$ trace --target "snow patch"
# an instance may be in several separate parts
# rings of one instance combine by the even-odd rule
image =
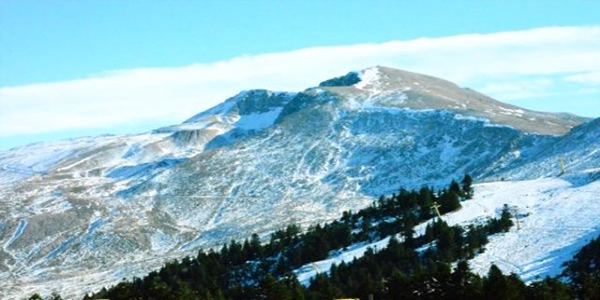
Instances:
[[[117,180],[127,180],[152,175],[166,169],[170,169],[184,161],[181,159],[165,159],[160,161],[151,163],[147,163],[136,165],[127,165],[118,167],[108,173],[105,177],[111,178]]]
[[[239,120],[235,124],[235,126],[240,129],[247,130],[260,130],[272,126],[276,120],[279,116],[283,108],[282,107],[278,107],[263,113],[244,115],[240,116]]]
[[[150,237],[151,249],[156,252],[159,253],[164,253],[170,250],[176,245],[176,241],[170,236],[160,231],[153,233]]]
[[[459,120],[464,120],[480,122],[485,123],[489,123],[489,120],[484,118],[480,118],[472,116],[468,116],[460,114],[455,114],[454,119]]]
[[[375,92],[373,89],[379,80],[380,78],[380,73],[378,69],[379,68],[373,67],[361,71],[358,76],[362,80],[353,86],[359,89],[367,89],[371,90]]]
[[[519,116],[517,117],[522,117],[524,113],[525,112],[521,109],[508,109],[500,106],[498,107],[501,111],[500,112],[501,114]]]
[[[488,127],[509,128],[513,128],[512,126],[501,124],[492,123],[489,119],[482,118],[471,116],[467,116],[460,114],[455,114],[454,119],[459,120],[465,120],[484,123],[483,124],[484,127]],[[490,111],[487,112],[493,115],[494,113]]]
[[[66,251],[68,247],[75,239],[76,238],[72,238],[68,239],[62,243],[55,249],[50,252],[45,258],[48,260],[51,260],[55,258],[59,255]]]
[[[102,219],[98,219],[90,223],[89,228],[88,226],[87,233],[89,234],[93,234],[104,222],[104,220]]]
[[[27,226],[27,221],[22,219],[23,220],[20,220],[16,230],[15,231],[12,237],[5,243],[4,248],[5,250],[15,241],[22,235],[24,231]]]
[[[342,262],[349,263],[356,259],[362,257],[367,250],[371,249],[375,252],[386,248],[389,243],[389,237],[388,237],[372,243],[363,243],[355,244],[345,249],[337,251],[332,251],[331,255],[327,259],[305,265],[293,271],[293,272],[297,277],[299,282],[305,286],[309,285],[311,279],[320,273],[328,273],[332,266],[341,264]]]

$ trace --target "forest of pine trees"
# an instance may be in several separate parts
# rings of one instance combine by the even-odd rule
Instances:
[[[467,174],[460,183],[452,181],[448,187],[437,191],[426,186],[415,192],[402,189],[396,194],[380,198],[371,206],[357,212],[345,211],[340,219],[326,224],[312,226],[303,232],[299,226],[292,224],[273,233],[268,242],[263,243],[256,234],[241,242],[231,241],[219,250],[199,251],[197,255],[170,262],[144,277],[125,280],[114,286],[85,297],[84,299],[220,299],[250,299],[329,300],[337,298],[385,299],[600,299],[600,238],[582,249],[572,262],[567,263],[564,276],[570,281],[568,285],[557,279],[547,278],[527,286],[515,275],[503,275],[495,265],[491,267],[487,276],[482,277],[470,271],[467,260],[483,250],[489,235],[507,231],[513,225],[509,208],[505,205],[499,217],[477,225],[450,226],[437,217],[432,207],[437,203],[441,215],[460,208],[460,202],[472,198],[471,179]],[[342,249],[355,243],[378,240],[391,235],[387,248],[376,251],[370,248],[362,257],[351,262],[333,266],[328,273],[321,273],[314,277],[308,286],[303,286],[291,271],[306,264],[326,258],[332,250]],[[424,236],[415,236],[413,227],[429,220]],[[58,300],[61,296],[53,294],[51,299]],[[43,299],[36,294],[29,299]]]

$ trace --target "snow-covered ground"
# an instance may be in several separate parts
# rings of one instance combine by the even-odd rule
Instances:
[[[486,273],[492,263],[497,264],[500,269],[506,272],[514,272],[527,282],[550,276],[555,276],[562,272],[562,264],[570,259],[583,246],[600,235],[600,180],[584,185],[573,184],[567,179],[553,178],[509,183],[504,182],[483,184],[476,189],[478,194],[474,202],[466,205],[464,210],[448,217],[450,222],[465,221],[476,215],[488,215],[497,211],[504,203],[516,207],[519,215],[519,230],[515,226],[507,233],[493,236],[484,253],[474,258],[471,262],[472,269],[480,273]]]
[[[498,217],[505,203],[518,214],[518,229],[516,225],[508,232],[491,236],[490,241],[485,247],[485,251],[470,261],[472,270],[485,276],[491,265],[496,264],[504,273],[516,273],[527,283],[549,276],[559,275],[562,271],[562,264],[570,259],[583,246],[600,235],[600,180],[589,183],[573,180],[576,176],[560,178],[551,178],[523,181],[512,181],[485,183],[475,185],[475,195],[474,199],[463,202],[460,210],[443,216],[444,220],[451,225],[459,224],[464,225],[491,217]],[[353,245],[344,251],[337,251],[328,259],[306,265],[295,271],[300,281],[305,284],[319,272],[327,272],[333,264],[347,263],[362,256],[369,247],[376,251],[387,246],[390,237],[373,243]],[[417,234],[423,233],[426,222],[416,227]]]

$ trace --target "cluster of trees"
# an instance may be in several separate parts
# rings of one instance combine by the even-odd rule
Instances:
[[[45,298],[47,300],[63,300],[63,299],[58,293],[54,292],[51,295]],[[40,294],[36,293],[27,299],[32,300],[44,300],[44,299]]]
[[[403,189],[389,197],[382,196],[371,206],[356,213],[344,212],[341,221],[352,223],[352,229],[359,232],[354,238],[359,241],[376,239],[402,232],[407,239],[411,239],[414,234],[412,231],[414,226],[436,216],[438,211],[441,215],[460,209],[462,201],[469,199],[473,196],[472,179],[469,175],[465,175],[460,184],[453,179],[448,187],[437,191],[430,187],[424,187],[417,191],[411,191]]]
[[[354,297],[361,299],[368,299],[372,297],[376,299],[400,300],[417,299],[483,299],[530,300],[573,299],[572,294],[566,285],[555,279],[547,279],[528,286],[523,283],[516,275],[505,275],[493,264],[489,270],[487,276],[482,277],[471,272],[468,265],[465,261],[459,261],[453,271],[448,264],[434,262],[424,267],[420,267],[409,274],[404,273],[395,268],[390,268],[382,270],[375,268],[376,264],[367,263],[377,259],[370,254],[365,257],[365,262],[360,264],[360,270],[368,272],[358,277],[347,277],[357,273],[348,273],[347,266],[339,266],[332,269],[330,276],[319,274],[313,281],[304,299],[331,299],[342,298],[349,293]],[[371,277],[374,272],[388,272],[392,272],[389,276],[378,279]]]
[[[460,202],[472,197],[471,179],[467,174],[460,184],[453,180],[447,188],[436,191],[426,187],[416,191],[401,190],[390,197],[382,197],[371,206],[355,213],[348,211],[338,220],[327,224],[310,227],[303,233],[298,225],[290,225],[272,234],[268,243],[263,243],[256,234],[241,242],[233,241],[216,250],[200,251],[197,256],[171,262],[142,278],[125,279],[116,285],[83,299],[107,298],[112,299],[268,299],[311,300],[349,297],[367,299],[371,295],[376,299],[522,299],[599,299],[600,240],[583,249],[574,262],[569,263],[565,275],[572,279],[569,286],[556,279],[547,279],[527,286],[515,275],[504,276],[494,265],[485,278],[470,271],[466,260],[483,250],[490,234],[508,231],[512,224],[510,210],[505,205],[499,217],[477,225],[461,226],[450,226],[437,217],[433,207],[437,205],[440,215],[460,208]],[[306,264],[326,258],[331,252],[361,241],[366,242],[391,235],[388,247],[379,251],[370,249],[359,259],[332,267],[329,273],[319,273],[305,288],[290,271]],[[413,226],[430,219],[423,236],[415,236]],[[450,265],[457,262],[453,270]]]
[[[435,243],[435,251],[425,251],[423,256],[432,260],[441,261],[448,263],[461,259],[468,259],[473,258],[476,253],[483,251],[483,247],[488,241],[487,236],[501,232],[507,232],[513,226],[512,217],[508,207],[504,206],[500,218],[496,218],[488,220],[483,224],[477,225],[472,224],[465,227],[461,226],[449,226],[446,222],[439,220],[433,222],[427,225],[424,236],[422,238],[422,243]]]
[[[466,259],[472,258],[475,252],[483,251],[483,247],[487,242],[488,235],[509,230],[512,225],[511,217],[508,207],[504,207],[500,218],[488,220],[485,224],[464,226],[450,226],[440,219],[429,223],[423,236],[412,240],[405,239],[401,242],[393,235],[387,247],[380,252],[367,251],[363,257],[348,264],[342,264],[333,267],[328,275],[319,275],[311,283],[306,294],[306,299],[329,299],[349,296],[367,299],[371,295],[378,299],[477,299],[477,297],[486,297],[492,293],[493,284],[487,285],[485,281],[490,278],[482,278],[470,272]],[[516,276],[498,277],[499,270],[495,267],[489,271],[494,273],[493,280],[501,278],[521,286],[525,286]],[[450,266],[456,261],[460,261],[452,273]]]
[[[578,299],[600,299],[600,237],[598,237],[582,248],[574,257],[575,258],[565,264],[565,270],[563,274],[569,281],[571,287]]]

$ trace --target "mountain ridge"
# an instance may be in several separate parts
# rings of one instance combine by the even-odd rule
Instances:
[[[573,127],[590,119],[563,113],[548,113],[538,112],[503,103],[469,88],[461,88],[457,85],[449,81],[431,76],[379,66],[375,66],[358,72],[351,72],[346,75],[322,82],[319,87],[347,96],[371,98],[379,105],[398,107],[398,98],[404,99],[399,103],[401,107],[416,109],[443,109],[453,111],[470,116],[488,119],[496,123],[511,126],[521,130],[533,133],[556,135],[564,135]],[[395,98],[393,102],[388,98]]]

